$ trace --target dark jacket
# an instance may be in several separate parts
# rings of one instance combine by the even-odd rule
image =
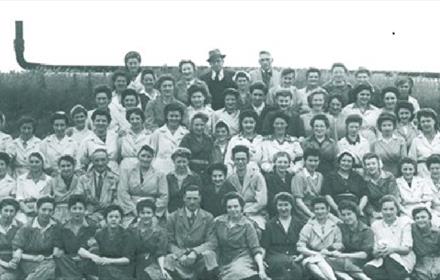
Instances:
[[[212,79],[212,70],[209,71],[201,76],[200,75],[200,79],[206,83],[209,89],[212,99],[211,106],[213,110],[217,110],[224,107],[224,98],[223,91],[228,88],[236,88],[236,84],[234,83],[233,78],[235,72],[224,69],[224,76],[222,80],[218,81]]]

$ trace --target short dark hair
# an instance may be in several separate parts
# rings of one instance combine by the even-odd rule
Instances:
[[[395,87],[386,87],[382,89],[381,93],[382,101],[385,97],[386,93],[390,92],[394,93],[397,99],[399,99],[400,95],[400,94],[399,90]]]
[[[121,70],[119,70],[115,71],[112,75],[111,80],[112,80],[112,84],[114,84],[117,78],[120,77],[124,77],[126,80],[128,85],[129,80],[130,80],[127,73],[125,71]]]
[[[356,77],[360,74],[364,73],[368,75],[370,78],[371,74],[370,70],[366,69],[368,68],[363,67],[359,67],[357,71],[356,69],[355,76]]]
[[[20,209],[20,206],[17,200],[11,197],[6,197],[0,200],[0,210],[1,210],[6,206],[10,206],[14,207],[16,212]]]
[[[219,170],[220,171],[225,175],[226,178],[227,174],[227,166],[225,164],[221,163],[215,163],[211,165],[210,165],[207,170],[207,174],[212,175],[213,171]]]
[[[110,124],[112,120],[112,118],[108,108],[104,109],[97,109],[94,111],[93,112],[91,117],[92,121],[95,121],[96,117],[99,116],[105,116],[108,122],[108,124]]]
[[[55,121],[56,120],[64,120],[67,126],[69,123],[69,119],[67,115],[64,111],[56,111],[58,112],[53,113],[51,117],[51,123],[52,125]]]
[[[158,79],[156,83],[156,87],[159,91],[160,89],[160,88],[165,81],[170,81],[174,84],[172,85],[175,86],[175,79],[172,75],[168,74],[163,74],[165,75],[161,75]]]
[[[233,88],[226,88],[223,92],[224,99],[229,95],[234,96],[237,100],[239,99],[239,95],[240,95],[237,89]]]
[[[180,104],[175,102],[174,102],[167,104],[164,109],[164,118],[167,123],[167,117],[169,112],[179,112],[183,120],[183,118],[184,110]]]
[[[178,147],[171,155],[171,159],[174,161],[177,157],[181,157],[185,158],[189,160],[190,159],[192,154],[191,152],[192,151],[188,149],[183,147]]]
[[[191,99],[194,93],[199,92],[201,92],[205,99],[204,103],[207,104],[208,102],[208,92],[206,86],[200,82],[196,82],[190,86],[187,90],[188,102],[188,104],[191,104]]]
[[[295,205],[293,196],[290,193],[286,192],[279,192],[274,196],[273,203],[276,207],[277,202],[280,201],[284,201],[289,202],[292,207]]]
[[[184,197],[185,196],[187,192],[192,191],[198,191],[200,196],[202,196],[201,189],[198,185],[192,184],[186,186],[182,189],[182,193]]]
[[[209,120],[209,118],[205,113],[199,112],[197,113],[193,116],[192,117],[190,121],[191,121],[191,125],[192,123],[195,119],[199,119],[203,121],[206,124]]]
[[[410,111],[411,116],[410,118],[411,122],[414,118],[415,116],[415,110],[413,104],[407,101],[405,101],[399,100],[396,105],[395,111],[397,119],[400,121],[398,113],[401,109],[405,109],[409,111]]]
[[[354,164],[355,160],[355,156],[350,152],[348,151],[344,151],[342,152],[339,154],[338,154],[337,158],[337,162],[340,163],[340,162],[344,156],[348,156],[352,158]]]
[[[227,202],[230,200],[236,199],[238,200],[241,207],[243,208],[245,204],[245,202],[241,195],[237,192],[233,191],[231,192],[229,192],[224,195],[222,201],[222,205],[225,210],[227,209]]]
[[[438,129],[439,125],[437,114],[433,109],[429,108],[423,108],[419,110],[416,115],[417,117],[418,125],[419,127],[417,128],[421,129],[420,125],[422,116],[423,117],[428,118],[432,118],[435,122],[435,126],[434,124],[435,129]]]
[[[181,60],[179,63],[178,68],[180,73],[181,71],[182,73],[182,68],[184,64],[190,64],[193,68],[195,72],[197,68],[196,67],[195,63],[191,60]]]
[[[18,127],[20,128],[22,125],[27,124],[31,124],[33,128],[34,132],[36,128],[36,122],[35,118],[32,117],[27,115],[24,115],[20,117],[18,121]]]
[[[230,130],[228,125],[223,121],[220,121],[216,123],[215,126],[215,130],[221,128],[225,128],[227,131],[229,135],[230,131]]]
[[[40,198],[39,198],[36,203],[36,206],[38,210],[44,203],[51,203],[55,209],[55,207],[56,203],[54,198],[53,198],[49,196],[44,196]]]
[[[379,203],[381,209],[383,205],[383,204],[387,202],[393,202],[395,205],[398,212],[400,209],[398,199],[394,195],[388,194],[386,195],[384,195],[381,199],[380,197]]]
[[[112,90],[106,85],[99,85],[95,87],[93,91],[95,98],[97,94],[101,93],[105,93],[108,99],[111,100],[112,96]]]
[[[338,67],[339,67],[343,68],[345,73],[348,73],[348,69],[343,63],[337,62],[335,63],[333,63],[331,67],[331,70],[329,71],[333,72],[334,69]]]
[[[243,110],[245,111],[241,111],[239,115],[239,128],[241,132],[242,130],[242,123],[245,118],[253,118],[257,124],[259,119],[258,114],[253,110]]]
[[[145,115],[141,108],[135,107],[137,108],[131,108],[126,111],[126,120],[128,121],[131,115],[133,114],[137,115],[141,117],[142,121],[145,121]]]
[[[285,113],[279,110],[278,110],[271,116],[270,121],[269,133],[273,133],[274,130],[273,125],[276,119],[278,118],[282,119],[287,123],[285,124],[289,125],[289,116]],[[286,133],[287,135],[287,130]]]
[[[306,79],[307,79],[310,73],[318,73],[318,76],[321,77],[321,71],[317,68],[311,67],[307,69],[306,74]]]
[[[313,148],[308,148],[304,151],[303,158],[305,162],[309,156],[310,157],[311,156],[320,158],[321,157],[321,153],[319,149]]]
[[[383,122],[387,121],[391,121],[393,123],[393,127],[396,128],[397,123],[397,119],[395,115],[387,112],[384,112],[380,114],[377,120],[377,127],[379,131],[381,131],[381,127],[383,123]]]
[[[311,204],[312,208],[316,207],[315,206],[315,205],[320,204],[325,204],[326,207],[329,208],[329,204],[326,199],[325,197],[321,196],[317,196],[312,199]]]
[[[150,74],[148,75],[152,75],[154,79],[156,79],[156,75],[153,69],[144,69],[141,73],[141,80],[143,80],[144,76]]]
[[[294,73],[293,74],[295,77],[296,73],[294,69],[292,68],[286,68],[282,70],[281,73],[281,77],[285,77],[284,76]]]
[[[128,88],[124,90],[123,90],[121,94],[121,103],[123,104],[124,99],[128,96],[134,96],[136,98],[137,102],[138,105],[139,101],[139,95],[134,89]]]
[[[129,51],[124,57],[124,63],[127,64],[128,60],[134,58],[138,60],[140,64],[141,62],[141,55],[136,51]]]
[[[426,165],[428,169],[429,169],[432,164],[440,164],[440,154],[433,154],[429,156],[426,161]]]
[[[407,157],[405,157],[401,159],[399,163],[397,172],[397,176],[399,176],[399,177],[403,175],[401,170],[403,165],[405,164],[409,164],[413,165],[415,171],[414,176],[416,176],[418,171],[417,168],[417,161],[414,160],[414,159]]]
[[[154,157],[155,152],[153,148],[151,146],[147,145],[144,145],[139,149],[138,154],[142,152],[143,151],[144,151],[151,153]]]
[[[79,203],[83,204],[84,207],[88,206],[87,205],[87,198],[82,194],[74,194],[70,196],[68,202],[68,209],[69,209],[76,204]]]
[[[59,166],[61,162],[62,161],[66,161],[70,163],[75,167],[76,163],[76,161],[74,157],[70,155],[66,155],[68,154],[61,156],[58,160],[57,162]]]
[[[373,89],[369,84],[362,83],[356,86],[350,91],[349,95],[350,95],[352,100],[357,101],[358,95],[361,92],[365,90],[368,90],[372,95]]]
[[[359,219],[360,215],[360,210],[356,203],[355,203],[352,201],[347,200],[343,200],[339,203],[338,207],[339,211],[346,210],[348,210],[354,213]]]
[[[246,81],[250,81],[250,77],[248,73],[244,71],[239,71],[237,72],[236,72],[233,78],[234,81],[237,81],[238,78],[244,78],[248,80]]]
[[[121,219],[124,215],[123,209],[118,205],[114,204],[112,204],[108,206],[104,209],[104,216],[105,220],[107,220],[108,214],[114,211],[118,211],[120,213],[121,217]]]
[[[320,120],[324,122],[326,127],[329,128],[330,124],[330,122],[328,118],[325,114],[318,114],[314,115],[310,121],[310,126],[313,127],[315,122]]]
[[[248,160],[250,156],[249,148],[247,146],[241,145],[237,145],[232,148],[232,157],[234,160],[235,155],[240,152],[242,152],[246,153]]]
[[[412,217],[414,221],[416,216],[416,215],[422,212],[426,212],[428,214],[430,221],[432,218],[432,214],[427,207],[423,206],[419,207],[417,207],[413,209],[411,215],[412,213]]]
[[[352,114],[350,115],[346,118],[345,123],[346,127],[351,123],[358,123],[361,127],[363,122],[363,121],[362,117],[358,114]]]
[[[266,85],[262,82],[261,81],[257,81],[251,84],[249,90],[251,95],[253,92],[253,91],[257,89],[262,91],[265,94],[263,95],[267,95],[268,89]]]
[[[319,95],[323,95],[324,97],[324,105],[325,107],[327,103],[327,99],[328,93],[323,90],[319,90],[311,92],[309,96],[307,97],[307,101],[310,108],[312,107],[312,101],[314,97],[314,96]]]
[[[136,204],[136,210],[138,214],[145,208],[150,208],[155,214],[156,209],[156,205],[154,199],[150,198],[146,198],[141,200]]]
[[[31,157],[35,157],[39,159],[43,164],[44,166],[44,158],[42,154],[43,153],[38,152],[32,152],[28,157],[29,160]]]
[[[281,96],[282,97],[288,97],[293,98],[293,95],[291,90],[287,89],[279,88],[281,89],[276,90],[275,93],[275,99],[276,99]]]
[[[362,159],[363,163],[365,164],[366,161],[370,159],[375,159],[379,162],[380,162],[380,158],[377,154],[370,152],[369,152],[365,154]]]
[[[8,166],[9,166],[11,159],[8,153],[2,152],[0,152],[0,161],[6,162],[4,163]]]

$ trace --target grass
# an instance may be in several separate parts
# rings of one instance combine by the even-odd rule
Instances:
[[[50,133],[49,117],[53,112],[61,110],[68,112],[74,105],[79,103],[90,109],[93,105],[92,88],[97,85],[110,83],[110,73],[61,73],[38,71],[27,71],[21,72],[0,73],[0,109],[6,116],[7,124],[4,130],[16,136],[17,130],[16,122],[20,116],[27,114],[35,117],[38,121],[37,131],[36,133],[40,138]],[[422,107],[431,107],[440,113],[440,80],[437,78],[430,78],[419,76],[414,78],[415,85],[413,91],[413,96],[417,98]],[[373,74],[372,79],[373,84],[381,88],[392,85],[396,79],[396,75]],[[296,83],[298,87],[304,86],[305,69],[299,69],[297,72],[297,79]],[[173,67],[162,67],[157,69],[159,74],[170,73],[177,76],[177,69]],[[328,79],[328,72],[323,72],[323,80]]]

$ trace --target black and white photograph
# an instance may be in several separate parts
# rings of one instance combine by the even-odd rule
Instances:
[[[440,70],[439,51],[440,1],[230,0],[34,1],[0,1],[0,280],[440,280]]]

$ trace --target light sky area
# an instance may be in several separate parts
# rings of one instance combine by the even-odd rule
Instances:
[[[438,31],[440,24],[440,2],[407,1],[212,1],[77,1],[73,2],[61,1],[0,2],[0,71],[21,70],[15,60],[13,45],[15,20],[24,20],[25,56],[28,61],[55,64],[106,65],[122,65],[124,54],[131,49],[141,52],[144,66],[177,65],[180,59],[192,59],[197,65],[207,65],[206,61],[209,49],[218,48],[227,55],[224,66],[258,66],[258,52],[263,49],[271,52],[276,66],[300,68],[314,67],[327,68],[334,62],[344,62],[351,70],[363,66],[373,70],[386,70],[428,72],[440,72],[440,39]]]

